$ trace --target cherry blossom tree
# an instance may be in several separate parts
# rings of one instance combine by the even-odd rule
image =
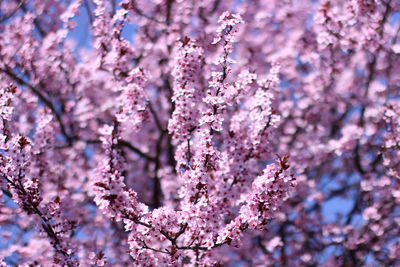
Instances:
[[[399,266],[400,260],[400,0],[322,0],[318,1],[204,0],[0,0],[0,266]],[[78,31],[85,35],[84,45],[73,37]]]

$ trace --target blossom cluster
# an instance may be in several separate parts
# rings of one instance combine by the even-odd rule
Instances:
[[[19,1],[3,0],[0,6],[0,266],[396,266],[400,265],[399,217],[400,175],[400,24],[399,19],[400,2],[395,0],[307,0],[303,1],[171,0],[123,0]]]
[[[202,62],[203,52],[201,47],[197,45],[195,41],[190,39],[189,37],[186,37],[178,43],[178,49],[177,53],[180,55],[176,57],[175,69],[173,73],[175,81],[174,82],[174,95],[171,97],[175,104],[175,108],[168,126],[169,130],[174,136],[174,138],[184,142],[190,135],[190,133],[196,129],[199,117],[199,103],[202,97],[202,92],[200,82],[200,71]]]

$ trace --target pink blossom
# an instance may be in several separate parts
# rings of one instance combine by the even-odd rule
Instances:
[[[400,114],[399,93],[400,77],[398,1],[357,0],[283,1],[158,0],[84,1],[27,0],[23,1],[3,0],[0,5],[0,186],[0,265],[37,266],[250,266],[400,266],[399,217],[400,175]]]

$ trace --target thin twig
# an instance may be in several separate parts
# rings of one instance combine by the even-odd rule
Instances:
[[[3,23],[4,22],[13,16],[18,10],[22,5],[24,1],[25,0],[20,0],[20,3],[19,1],[18,5],[10,14],[6,15],[2,18],[0,18],[0,23]],[[0,3],[1,5],[1,1]]]

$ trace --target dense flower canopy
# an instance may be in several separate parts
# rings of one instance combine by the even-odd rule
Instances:
[[[398,266],[400,261],[400,0],[394,0],[197,0],[0,0],[0,266]]]

